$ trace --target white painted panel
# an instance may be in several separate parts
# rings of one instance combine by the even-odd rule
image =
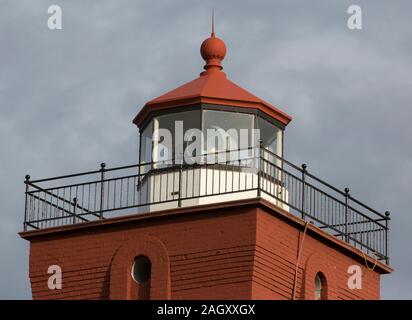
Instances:
[[[245,199],[256,198],[258,194],[256,189],[258,185],[258,177],[256,169],[252,168],[241,168],[229,166],[224,167],[203,166],[203,167],[175,169],[153,173],[144,180],[139,190],[139,198],[140,204],[146,204],[139,209],[139,212],[150,212],[175,208],[179,207],[179,187],[181,191],[181,198],[186,200],[181,200],[181,207],[185,207]],[[287,190],[272,179],[261,177],[261,188],[267,192],[261,192],[261,197],[289,212],[289,207],[271,195],[275,195],[287,202],[289,197]]]

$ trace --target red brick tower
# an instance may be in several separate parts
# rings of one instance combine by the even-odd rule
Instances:
[[[21,237],[30,241],[30,280],[33,299],[380,299],[380,275],[390,273],[388,250],[389,213],[381,214],[352,197],[348,189],[340,191],[308,172],[306,165],[296,166],[283,158],[283,133],[291,117],[230,81],[222,70],[221,62],[226,55],[226,45],[213,34],[201,44],[201,54],[207,64],[198,78],[147,103],[133,120],[140,130],[140,155],[138,165],[115,168],[109,168],[102,164],[100,170],[39,180],[26,179],[26,199],[24,227]],[[185,153],[197,133],[206,135],[209,143]],[[158,129],[168,129],[170,136],[158,133]],[[208,130],[217,134],[209,141]],[[225,134],[235,128],[235,133]]]

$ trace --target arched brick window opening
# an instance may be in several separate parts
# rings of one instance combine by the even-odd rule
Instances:
[[[151,262],[149,258],[143,255],[138,255],[140,256],[135,257],[134,262],[132,267],[131,276],[135,283],[134,288],[134,295],[132,292],[132,297],[139,300],[146,300],[150,299],[151,277],[151,272],[152,266]]]
[[[315,274],[315,300],[327,300],[327,283],[326,278],[323,273],[319,272]]]
[[[329,258],[326,254],[315,253],[309,256],[305,263],[306,267],[305,269],[303,297],[302,298],[306,300],[311,300],[316,299],[316,292],[320,292],[320,298],[323,300],[335,300],[338,298],[337,293],[337,282],[336,267],[330,263]],[[316,281],[318,284],[318,286],[321,290],[316,290]],[[319,276],[318,280],[316,276]]]
[[[160,239],[142,234],[132,236],[123,243],[115,253],[111,264],[110,275],[110,299],[115,300],[132,300],[141,299],[160,300],[167,300],[171,298],[170,275],[170,266],[169,255],[165,246]]]

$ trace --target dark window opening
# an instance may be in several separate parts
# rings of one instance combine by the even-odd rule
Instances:
[[[132,275],[131,273],[133,279],[136,284],[136,291],[138,300],[145,300],[150,299],[151,273],[151,261],[145,256],[137,256],[134,261],[132,269]]]

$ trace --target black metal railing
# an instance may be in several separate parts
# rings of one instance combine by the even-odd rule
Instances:
[[[219,152],[188,158],[183,161],[168,160],[113,168],[107,168],[103,162],[99,170],[37,180],[30,180],[30,175],[25,178],[26,190],[24,230],[41,229],[107,218],[140,212],[150,212],[177,207],[255,197],[262,197],[290,212],[312,222],[319,227],[379,260],[389,264],[388,243],[389,221],[389,212],[380,213],[352,197],[347,187],[343,192],[309,173],[306,165],[297,166],[262,147],[257,147]]]

